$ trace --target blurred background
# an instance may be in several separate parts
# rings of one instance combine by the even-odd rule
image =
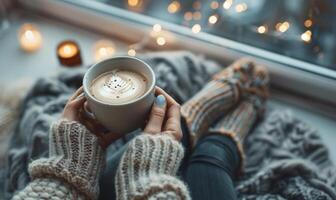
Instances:
[[[137,0],[130,0],[126,1],[120,0],[101,0],[103,3],[123,9],[142,14],[165,21],[167,21],[191,29],[193,33],[204,32],[221,37],[244,43],[270,51],[316,64],[329,68],[335,68],[336,60],[335,52],[336,36],[336,5],[334,1],[330,0],[274,0],[270,1],[262,0],[216,0],[212,1],[201,0],[197,1],[193,0],[173,1]]]
[[[84,69],[97,62],[118,55],[136,56],[160,52],[188,51],[194,53],[196,57],[212,60],[224,67],[241,57],[250,56],[258,63],[268,67],[271,77],[271,99],[268,107],[281,110],[289,109],[297,116],[316,128],[329,149],[332,160],[336,162],[336,123],[336,0],[190,0],[28,0],[0,0],[0,187],[5,177],[2,171],[5,165],[4,160],[11,136],[10,125],[13,120],[18,117],[20,101],[24,98],[26,93],[39,78],[48,78],[63,72],[68,72]],[[2,194],[0,189],[0,199]]]

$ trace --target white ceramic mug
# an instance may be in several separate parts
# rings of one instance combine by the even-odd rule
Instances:
[[[92,66],[84,75],[83,82],[84,93],[88,102],[88,105],[94,116],[99,122],[113,133],[127,133],[143,126],[148,116],[155,98],[155,75],[150,66],[143,61],[137,58],[126,56],[121,56],[108,59],[100,62]],[[93,80],[103,73],[111,71],[116,69],[129,70],[142,74],[148,81],[148,90],[140,97],[125,103],[113,105],[101,101],[92,96],[90,92],[90,88]]]

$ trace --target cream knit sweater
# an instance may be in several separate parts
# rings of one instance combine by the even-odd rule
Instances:
[[[99,176],[104,167],[105,161],[105,152],[100,148],[97,137],[90,133],[84,126],[77,122],[62,120],[53,124],[51,128],[50,135],[49,157],[36,160],[29,165],[29,172],[33,181],[14,196],[13,200],[19,200],[23,199],[28,200],[44,199],[57,200],[63,199],[72,200],[97,199],[99,194]],[[169,136],[161,134],[156,135],[142,134],[131,141],[120,162],[115,181],[115,185],[117,193],[117,199],[123,200],[130,199],[190,199],[188,191],[184,183],[176,178],[176,173],[184,154],[182,146],[176,141]]]

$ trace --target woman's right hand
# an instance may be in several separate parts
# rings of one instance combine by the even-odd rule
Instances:
[[[181,120],[180,109],[180,105],[169,95],[162,89],[156,86],[156,99],[154,103],[150,114],[149,119],[144,130],[145,133],[150,134],[167,134],[171,136],[179,142],[182,138]]]

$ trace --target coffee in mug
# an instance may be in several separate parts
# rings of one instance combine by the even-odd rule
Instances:
[[[142,96],[147,91],[149,86],[148,81],[143,75],[136,72],[127,70],[118,69],[110,72],[103,73],[95,79],[93,81],[90,88],[90,92],[93,97],[108,104],[119,104],[126,103],[130,101],[134,100]]]
[[[83,80],[83,86],[88,105],[92,113],[87,114],[94,118],[113,133],[121,134],[130,132],[136,129],[144,126],[149,114],[155,98],[155,76],[153,71],[149,65],[138,58],[126,56],[120,56],[104,60],[92,66],[85,74]]]

